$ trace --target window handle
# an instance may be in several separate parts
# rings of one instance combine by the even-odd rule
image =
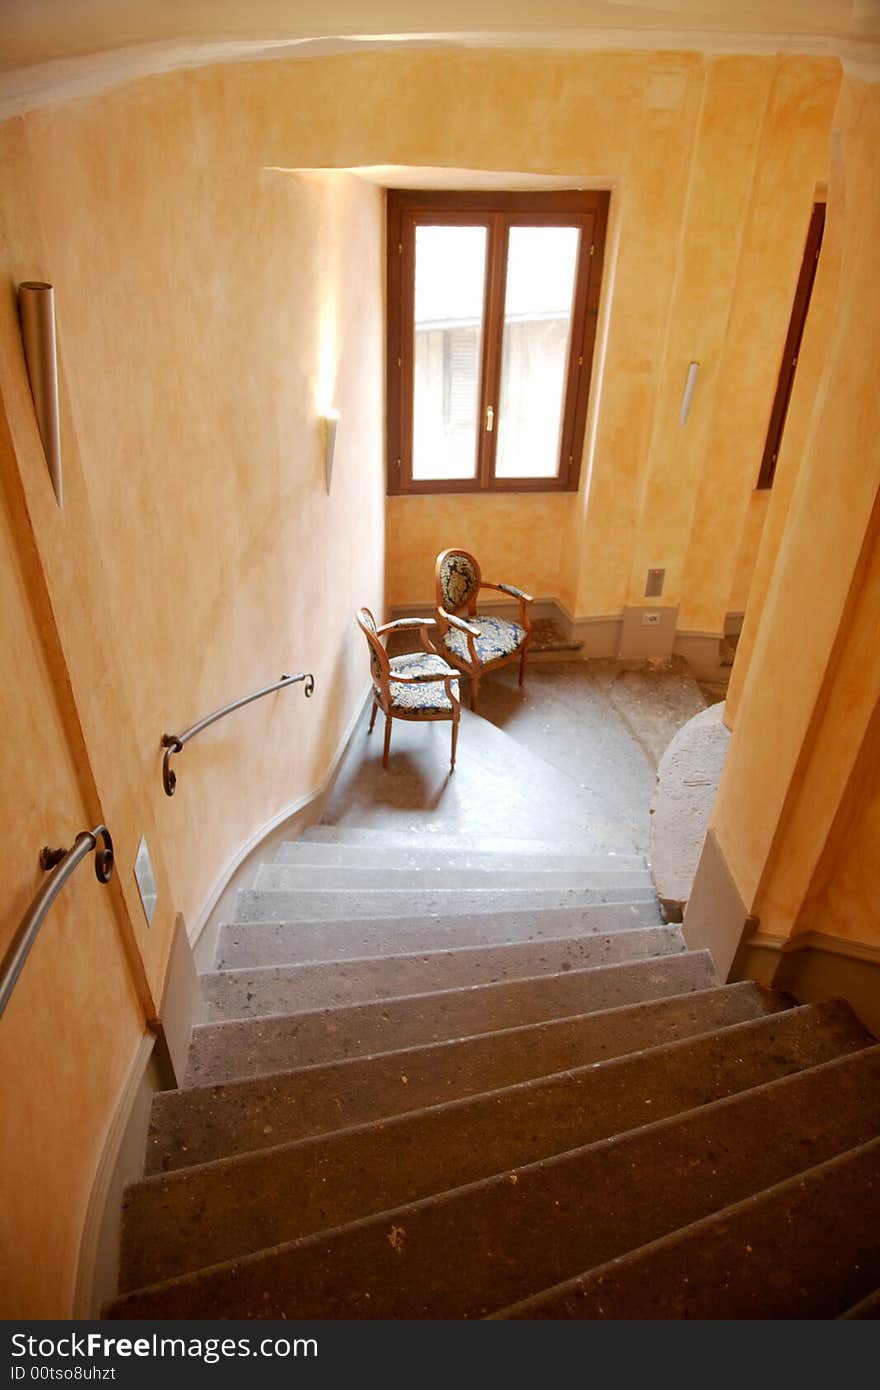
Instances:
[[[486,407],[485,424],[486,432],[490,434],[493,430],[494,424],[494,410],[491,405]]]

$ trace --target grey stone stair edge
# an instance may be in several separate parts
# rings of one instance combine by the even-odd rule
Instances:
[[[487,1032],[451,1038],[442,1041],[402,1046],[329,1062],[306,1063],[248,1077],[236,1078],[220,1082],[206,1082],[155,1093],[154,1103],[164,1102],[171,1096],[189,1096],[194,1092],[214,1090],[220,1087],[245,1086],[255,1081],[269,1081],[274,1078],[355,1066],[386,1058],[400,1058],[416,1053],[456,1047],[461,1044],[489,1042],[495,1038],[575,1023],[582,1020],[600,1020],[603,1015],[633,1014],[641,1005],[628,1004],[501,1028]],[[727,995],[734,991],[744,994],[762,988],[751,981],[740,981],[730,985],[717,985],[698,991],[692,991],[648,1001],[648,1006],[698,1001],[704,997]],[[811,1007],[790,1002],[782,995],[776,995],[778,1005],[771,1013],[755,1015],[760,1019],[800,1007]],[[197,1027],[216,1028],[228,1025],[201,1024]],[[773,991],[761,991],[772,996]],[[282,1016],[273,1016],[273,1022]],[[714,1027],[706,1031],[717,1031]]]
[[[704,949],[651,957],[565,971],[555,971],[517,977],[508,980],[450,986],[439,989],[416,990],[361,1004],[285,1010],[283,1016],[300,1019],[321,1017],[333,1024],[328,1016],[354,1009],[376,1007],[382,1005],[418,1003],[423,1006],[440,1005],[465,996],[489,1000],[502,995],[488,993],[516,987],[522,989],[537,985],[545,990],[552,981],[564,981],[567,985],[612,983],[616,978],[623,979],[635,971],[646,971],[651,967],[679,962],[695,970],[701,965],[714,978],[714,965],[709,951]],[[252,975],[265,970],[268,976],[279,967],[257,967]],[[282,1016],[276,1013],[253,1014],[254,1019]],[[216,972],[230,974],[234,972]]]
[[[284,842],[277,848],[272,863],[276,865],[308,865],[381,867],[386,864],[408,868],[433,867],[459,871],[482,868],[498,870],[517,869],[610,870],[644,872],[647,866],[644,856],[631,853],[580,854],[575,852],[545,851],[520,851],[445,849],[430,844],[409,849],[381,844],[343,843],[298,840]]]
[[[681,998],[718,987],[710,959],[693,960],[694,953],[687,953],[641,964],[639,973],[602,979],[585,998],[582,980],[570,981],[569,975],[542,978],[553,986],[551,991],[542,989],[538,1002],[528,1002],[535,989],[516,980],[505,984],[439,992],[429,995],[430,1007],[425,1009],[425,996],[406,997],[337,1009],[270,1015],[199,1025],[193,1030],[185,1080],[187,1087],[200,1078],[228,1079],[230,1064],[239,1078],[279,1069],[271,1060],[282,1052],[286,1063],[298,1065],[336,1061],[388,1050],[390,1040],[405,1046],[417,1046],[494,1032],[519,1023],[534,1023],[606,1012],[632,1005],[647,1006],[659,1000]]]
[[[806,1072],[796,1073],[748,1092],[726,1097],[680,1115],[669,1117],[587,1145],[494,1174],[449,1190],[382,1210],[328,1229],[215,1263],[171,1278],[128,1290],[104,1310],[104,1316],[114,1317],[163,1316],[161,1302],[158,1309],[148,1300],[178,1295],[188,1287],[208,1292],[208,1281],[234,1274],[237,1300],[242,1296],[244,1279],[249,1271],[259,1272],[268,1261],[309,1258],[320,1249],[366,1235],[390,1244],[395,1251],[403,1251],[407,1246],[394,1244],[394,1232],[406,1236],[408,1245],[412,1238],[411,1232],[412,1222],[424,1214],[440,1212],[448,1220],[452,1207],[477,1199],[483,1212],[483,1198],[490,1193],[519,1191],[525,1180],[554,1171],[557,1181],[560,1172],[583,1160],[586,1154],[608,1153],[622,1144],[654,1140],[659,1134],[693,1124],[698,1128],[705,1122],[711,1122],[720,1114],[755,1098],[775,1100],[783,1087],[796,1087],[820,1073],[834,1081],[833,1072],[853,1062],[852,1056],[830,1062]],[[455,1317],[484,1316],[490,1311],[429,1313],[423,1311],[403,1313],[380,1308],[374,1303],[355,1312],[349,1308],[345,1316],[394,1317],[448,1316]],[[357,1288],[356,1298],[363,1298],[362,1283],[352,1285],[351,1271],[345,1272],[345,1262],[332,1258],[334,1297],[351,1297],[350,1289]],[[401,1262],[398,1275],[410,1290],[421,1288],[412,1278],[406,1264]],[[298,1317],[327,1316],[326,1311],[319,1312],[285,1308],[282,1315]],[[738,1139],[758,1133],[753,1125],[734,1126],[733,1132]],[[635,1250],[655,1243],[660,1237],[625,1249],[612,1257],[615,1262]],[[719,1206],[711,1208],[705,1215],[712,1216],[738,1203],[722,1200]],[[529,1296],[524,1294],[521,1298],[497,1305],[491,1311],[514,1306]],[[278,1316],[278,1311],[271,1303],[262,1309],[264,1316]],[[869,1051],[880,1054],[880,1047],[855,1054],[855,1059],[864,1058]],[[200,1314],[191,1307],[178,1316],[194,1317]],[[785,1178],[798,1178],[809,1169],[798,1169]],[[240,1308],[240,1316],[256,1316],[248,1307]],[[222,1315],[228,1305],[222,1305],[220,1309],[214,1306],[212,1316]],[[763,1183],[748,1197],[775,1185]],[[142,1314],[137,1311],[137,1300],[147,1301]],[[695,1218],[682,1224],[688,1228],[704,1218]],[[871,1140],[861,1141],[856,1147],[862,1148],[875,1141],[873,1135]],[[672,1236],[681,1225],[664,1232],[663,1236]],[[462,1288],[461,1279],[456,1271],[455,1288]],[[610,1263],[610,1259],[597,1261],[591,1268]],[[508,1234],[506,1229],[495,1225],[498,1235]],[[538,1205],[545,1200],[540,1192],[537,1198]],[[728,1155],[728,1163],[733,1173],[735,1167]],[[424,1249],[419,1253],[423,1263],[426,1257]],[[845,1149],[829,1157],[839,1158]],[[264,1277],[261,1273],[260,1282],[265,1286]],[[436,1287],[432,1292],[436,1299]]]
[[[509,1320],[526,1318],[596,1316],[587,1313],[558,1311],[568,1303],[574,1302],[600,1283],[616,1282],[627,1270],[647,1265],[657,1257],[707,1237],[722,1241],[745,1219],[789,1198],[807,1193],[809,1188],[827,1180],[835,1181],[854,1164],[869,1159],[880,1178],[880,1136],[794,1174],[774,1184],[645,1244],[488,1315],[486,1320]],[[751,1317],[804,1317],[802,1304],[804,1272],[802,1266],[797,1273],[800,1311],[788,1314],[774,1312],[772,1307],[773,1284],[762,1282],[759,1286],[763,1307],[761,1312],[752,1312]],[[880,1288],[869,1292],[838,1316],[845,1319],[866,1316],[876,1317],[880,1311]],[[779,1241],[773,1241],[773,1253],[777,1261],[775,1283],[778,1289]],[[715,1318],[722,1315],[715,1307],[711,1312],[697,1313],[697,1317]],[[659,1314],[644,1311],[631,1314],[637,1318],[655,1318]],[[717,1305],[720,1290],[713,1285],[710,1296]],[[748,1242],[748,1254],[754,1255],[754,1243]],[[744,1242],[741,1236],[737,1253],[741,1253]],[[812,1211],[818,1214],[822,1209],[815,1203]],[[790,1239],[792,1232],[789,1224],[786,1232]],[[727,1312],[727,1317],[743,1315]],[[609,1297],[607,1286],[602,1296]],[[771,1307],[767,1308],[768,1289]],[[870,1237],[877,1249],[876,1237]]]
[[[454,943],[430,938],[415,947],[407,947],[394,953],[377,952],[315,960],[282,959],[283,941],[277,946],[277,959],[228,964],[219,959],[213,969],[202,973],[202,981],[212,975],[233,973],[243,970],[282,968],[302,972],[300,978],[307,978],[306,972],[339,971],[342,978],[360,969],[378,972],[383,967],[394,969],[405,963],[423,961],[429,966],[436,961],[458,959],[464,966],[470,961],[477,963],[485,960],[488,966],[494,959],[501,965],[531,951],[594,948],[598,952],[616,947],[636,953],[640,944],[647,947],[656,941],[664,946],[656,952],[646,950],[645,955],[666,953],[666,942],[676,942],[681,950],[687,949],[679,924],[654,923],[601,931],[572,932],[558,936],[548,935],[533,939]],[[301,945],[293,939],[288,949],[294,953]]]
[[[342,866],[262,864],[256,873],[252,888],[261,891],[298,891],[302,889],[414,889],[420,891],[449,888],[456,889],[491,889],[515,891],[530,889],[629,887],[637,894],[642,889],[653,892],[653,880],[646,869],[602,869],[580,870],[533,868],[500,870],[486,867],[453,870],[433,867]]]
[[[300,917],[428,916],[461,912],[469,914],[510,910],[529,910],[544,907],[584,906],[656,900],[648,889],[635,893],[629,887],[598,889],[549,889],[437,888],[428,890],[383,888],[361,889],[332,889],[306,888],[293,891],[245,889],[238,890],[234,915],[237,922],[273,919],[296,920]]]
[[[427,946],[422,950],[401,952],[398,956],[369,956],[349,957],[342,961],[329,961],[292,963],[284,967],[303,971],[336,966],[355,967],[370,964],[378,964],[400,960],[419,960],[432,957],[445,958],[452,956],[464,958],[481,954],[513,952],[533,948],[547,948],[609,940],[613,938],[639,938],[654,934],[678,943],[681,950],[687,949],[681,924],[658,923],[648,926],[642,926],[603,932],[593,932],[578,936],[547,936],[536,940],[510,941],[488,944],[479,943],[450,947],[443,945]],[[274,965],[256,965],[245,967],[228,967],[207,973],[233,973],[237,969],[258,970],[279,968]]]
[[[700,1014],[719,992],[707,991],[671,1000],[673,1010],[682,1000],[691,1001],[691,1016],[673,1022],[672,1036],[655,1026],[616,1041],[607,1031],[601,1047],[596,1037],[598,1013],[511,1028],[466,1038],[255,1076],[158,1093],[153,1101],[147,1150],[147,1172],[163,1172],[192,1165],[213,1157],[273,1146],[275,1133],[300,1138],[302,1124],[311,1123],[316,1134],[347,1127],[336,1104],[343,1096],[350,1113],[373,1120],[415,1109],[435,1103],[566,1070],[647,1052],[678,1040],[717,1036],[745,1021],[785,1018],[787,1009],[748,1013],[746,1006],[731,1010],[729,994],[721,1009]],[[187,1114],[202,1122],[200,1149],[190,1128],[183,1150],[173,1134],[178,1118]],[[384,1103],[377,1104],[376,1077],[385,1082]],[[285,1091],[289,1103],[298,1095],[295,1111],[285,1118]],[[614,1015],[633,1016],[631,1007],[604,1012]],[[262,1122],[270,1117],[263,1098],[272,1105],[271,1126]],[[296,1129],[296,1135],[283,1128],[285,1121]],[[743,997],[740,1005],[760,1005]],[[820,1010],[831,1006],[803,1006]]]
[[[315,1083],[322,1092],[345,1090],[347,1078],[366,1078],[372,1098],[377,1093],[368,1078],[371,1070],[392,1072],[400,1088],[402,1075],[407,1074],[407,1083],[417,1083],[420,1064],[432,1084],[447,1070],[460,1084],[464,1058],[484,1070],[494,1062],[492,1054],[513,1045],[518,1068],[531,1057],[534,1063],[525,1075],[540,1075],[549,1051],[565,1059],[552,1070],[646,1050],[677,1038],[716,1032],[749,1019],[775,1017],[789,1010],[783,996],[767,995],[749,981],[736,984],[660,999],[644,1007],[630,1005],[506,1028],[464,1037],[372,1053],[340,1061],[318,1063],[205,1082],[157,1093],[153,1101],[148,1152],[161,1149],[160,1116],[198,1108],[205,1100],[221,1101],[226,1094],[246,1099],[249,1093],[289,1081],[290,1085]]]
[[[617,846],[594,843],[590,845],[583,840],[543,840],[505,835],[465,834],[412,827],[406,829],[398,828],[357,827],[344,825],[328,825],[320,823],[306,828],[297,843],[363,844],[390,847],[426,847],[494,852],[496,846],[502,853],[562,853],[566,852],[622,856],[633,856],[632,848],[624,844]]]
[[[582,853],[574,850],[542,849],[444,849],[433,844],[420,844],[429,837],[423,832],[414,847],[407,848],[402,845],[368,844],[332,844],[328,841],[312,840],[286,840],[276,849],[271,861],[275,865],[345,865],[375,867],[394,865],[415,869],[422,867],[442,869],[610,869],[642,871],[646,868],[645,856],[632,852]]]
[[[218,965],[256,948],[259,941],[263,950],[273,938],[279,950],[289,951],[294,933],[301,962],[324,963],[356,955],[377,957],[399,950],[402,942],[415,952],[434,942],[436,949],[447,949],[447,944],[491,945],[543,940],[550,936],[558,937],[663,926],[657,901],[647,900],[639,903],[597,904],[572,908],[550,908],[490,913],[439,915],[411,922],[401,917],[298,919],[291,921],[275,918],[244,923],[224,922],[219,927],[216,957]]]
[[[247,1253],[261,1245],[300,1238],[309,1232],[456,1188],[467,1182],[617,1137],[622,1143],[634,1130],[685,1114],[722,1098],[742,1095],[812,1071],[831,1061],[845,1061],[864,1049],[864,1032],[852,1017],[817,1029],[814,1015],[791,1012],[738,1032],[687,1039],[599,1065],[587,1064],[357,1124],[145,1178],[125,1189],[124,1235],[149,1233],[149,1240],[124,1240],[126,1282],[134,1287],[173,1267],[176,1271]],[[238,1193],[238,1212],[227,1210],[226,1195]],[[196,1222],[198,1237],[188,1230]]]
[[[735,1043],[780,1026],[794,1028],[841,1005],[843,1000],[799,1005],[775,1014],[766,1014],[620,1054],[490,1087],[472,1094],[447,1099],[381,1117],[381,1129],[392,1129],[399,1123],[416,1121],[420,1116],[439,1111],[464,1115],[468,1107],[485,1100],[499,1099],[508,1094],[523,1094],[556,1083],[561,1079],[602,1075],[631,1066],[648,1055],[665,1060],[690,1052],[712,1041]],[[375,1129],[377,1120],[365,1120],[330,1131],[264,1146],[258,1150],[208,1160],[198,1167],[231,1168],[251,1153],[267,1154],[298,1149],[305,1145]],[[806,1070],[816,1070],[818,1066],[831,1066],[861,1051],[872,1051],[860,1041],[858,1045],[827,1060],[758,1084],[718,1097],[718,1101],[731,1099],[753,1089],[774,1085]],[[590,1142],[602,1143],[639,1129],[673,1120],[686,1111],[673,1111],[659,1119],[650,1118],[646,1124],[617,1131]],[[128,1189],[159,1188],[169,1180],[170,1173],[147,1174],[128,1185]],[[405,1059],[416,1048],[377,1055]],[[520,1029],[499,1030],[511,1035],[529,1031],[527,1025]],[[851,1014],[853,1034],[861,1026]],[[300,1072],[323,1070],[319,1067],[299,1068]],[[189,1173],[191,1168],[174,1171]]]
[[[875,1320],[880,1319],[880,1286],[868,1293],[840,1314],[841,1320]]]
[[[572,1023],[582,1019],[597,1020],[602,1014],[613,1015],[634,1011],[639,1005],[621,1005],[613,1008],[518,1025],[483,1033],[447,1039],[441,1042],[394,1048],[333,1062],[306,1064],[249,1077],[221,1082],[208,1082],[155,1093],[153,1102],[166,1101],[170,1096],[189,1097],[193,1092],[214,1090],[220,1087],[246,1086],[255,1081],[270,1081],[275,1078],[359,1065],[383,1058],[402,1058],[413,1053],[455,1047],[462,1043],[490,1041],[496,1037],[520,1034],[525,1035],[535,1030]],[[648,1003],[665,1004],[686,1000],[691,1002],[705,995],[717,995],[735,990],[745,992],[754,982],[746,980],[663,998]],[[742,1022],[755,1022],[779,1014],[846,1001],[826,1000],[813,1003],[781,1002],[774,1012],[704,1030],[707,1034],[723,1028],[738,1026]],[[198,1025],[214,1027],[219,1025]]]
[[[317,963],[259,963],[205,973],[201,977],[202,994],[209,1007],[219,1008],[238,994],[245,995],[251,1014],[259,1009],[259,1002],[267,993],[280,992],[292,999],[308,1000],[312,1008],[326,1008],[409,994],[416,986],[422,992],[526,978],[666,956],[685,952],[686,946],[680,931],[664,926],[606,934],[592,933],[584,937],[547,938],[539,942],[507,943],[495,946],[473,946]]]

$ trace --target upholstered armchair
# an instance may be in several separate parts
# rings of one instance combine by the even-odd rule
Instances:
[[[427,722],[447,720],[452,722],[450,769],[454,771],[460,713],[459,684],[457,673],[431,645],[427,630],[438,626],[433,618],[403,618],[377,627],[372,613],[365,607],[357,610],[356,619],[368,642],[373,686],[373,703],[368,733],[372,733],[379,708],[385,715],[383,766],[387,768],[393,718]],[[384,633],[420,629],[423,651],[389,657],[382,639]]]
[[[486,671],[519,661],[519,684],[523,685],[531,633],[527,609],[533,598],[515,586],[504,583],[490,583],[482,579],[480,568],[476,558],[464,550],[448,549],[437,557],[435,574],[439,649],[443,656],[471,679],[471,709],[476,711],[481,677]],[[477,602],[480,589],[493,589],[517,599],[519,604],[518,622],[477,613]],[[467,618],[460,616],[465,609]]]

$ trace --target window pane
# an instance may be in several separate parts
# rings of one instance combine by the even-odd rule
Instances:
[[[580,231],[570,227],[511,227],[506,282],[496,464],[495,476],[507,478],[558,476],[561,431]]]
[[[480,226],[420,226],[416,227],[415,268],[415,315],[413,427],[413,458],[412,475],[415,480],[438,479],[468,479],[476,477],[476,462],[487,228]]]

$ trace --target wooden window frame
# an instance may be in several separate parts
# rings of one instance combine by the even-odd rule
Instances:
[[[454,192],[389,189],[387,197],[387,465],[388,495],[503,492],[510,493],[576,491],[579,486],[598,314],[610,194],[606,191],[562,191],[543,193]],[[415,227],[421,225],[482,225],[487,227],[487,255],[483,311],[484,334],[478,420],[477,464],[474,478],[416,480],[412,478]],[[494,471],[497,448],[504,291],[509,232],[512,226],[576,226],[581,232],[563,410],[558,476],[539,478],[497,478]],[[484,426],[489,405],[494,409],[496,427],[488,432]]]
[[[784,348],[780,370],[756,487],[760,490],[772,487],[790,399],[824,231],[826,206],[824,202],[816,202],[813,208]]]

